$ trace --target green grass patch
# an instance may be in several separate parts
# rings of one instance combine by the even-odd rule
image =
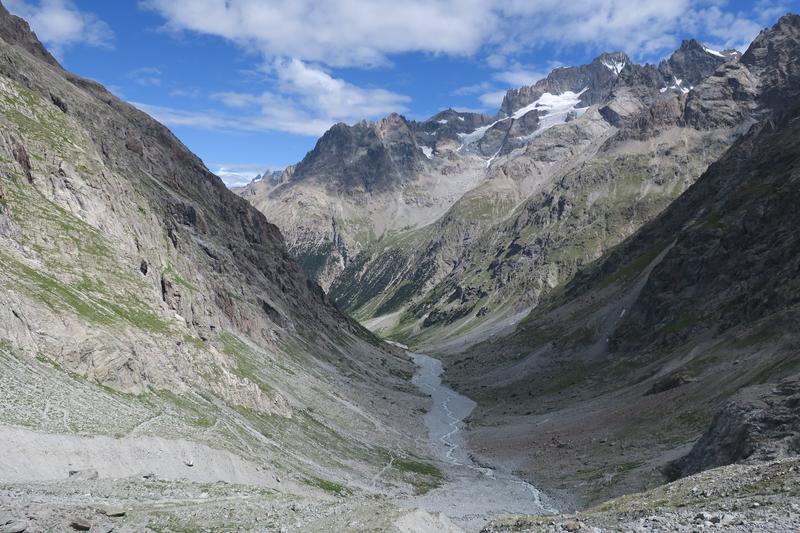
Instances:
[[[310,485],[321,489],[337,496],[348,496],[353,492],[343,485],[335,482],[312,476],[305,481]]]
[[[190,334],[184,334],[183,338],[184,342],[185,342],[199,349],[204,350],[208,348],[206,342],[201,339]]]
[[[110,311],[99,306],[78,291],[66,285],[58,280],[31,267],[11,257],[0,251],[0,263],[6,276],[20,283],[19,287],[55,311],[61,311],[68,309],[91,322],[102,324],[112,324],[115,316]]]
[[[246,344],[240,339],[234,335],[226,332],[224,332],[218,336],[218,341],[221,343],[223,352],[234,360],[235,366],[233,370],[235,374],[255,384],[266,394],[270,395],[274,393],[273,388],[266,383],[261,376],[261,368],[257,362],[257,354]]]
[[[442,478],[443,476],[440,470],[431,464],[401,459],[396,459],[393,464],[393,467],[403,472],[410,472],[418,474],[430,476],[438,478]]]

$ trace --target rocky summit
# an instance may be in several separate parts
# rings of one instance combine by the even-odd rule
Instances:
[[[230,189],[168,128],[99,84],[65,70],[23,19],[0,6],[0,531],[366,531],[425,532],[620,531],[792,531],[800,528],[800,336],[800,210],[800,16],[787,13],[743,50],[716,50],[690,38],[656,64],[636,63],[637,50],[604,52],[582,66],[559,66],[534,84],[509,89],[494,114],[446,109],[423,121],[392,113],[381,120],[333,124],[300,161]],[[291,82],[277,61],[269,70],[288,88]]]

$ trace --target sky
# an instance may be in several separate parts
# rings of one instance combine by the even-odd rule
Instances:
[[[46,46],[68,70],[103,83],[108,89],[165,124],[229,185],[244,184],[257,174],[298,162],[333,123],[378,119],[394,111],[421,121],[448,107],[496,114],[506,89],[532,84],[557,66],[585,64],[604,51],[625,51],[637,62],[657,63],[679,46],[682,39],[694,37],[713,49],[737,48],[743,51],[760,30],[773,24],[783,13],[800,11],[800,0],[402,0],[63,0],[0,0],[10,11],[26,19]]]

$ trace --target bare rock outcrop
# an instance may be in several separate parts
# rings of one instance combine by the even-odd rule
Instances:
[[[770,461],[800,454],[800,376],[784,379],[776,385],[763,385],[744,389],[721,406],[708,429],[693,447],[689,454],[670,464],[666,472],[673,477],[684,477],[712,468],[741,462]]]

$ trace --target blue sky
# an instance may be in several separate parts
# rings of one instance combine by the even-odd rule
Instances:
[[[45,44],[69,70],[98,81],[168,125],[208,166],[230,184],[246,181],[263,170],[281,168],[300,160],[332,123],[375,119],[397,110],[409,118],[424,119],[447,107],[495,113],[505,89],[534,83],[555,66],[586,63],[602,51],[624,50],[638,62],[657,62],[677,47],[683,38],[695,37],[713,48],[744,47],[763,28],[788,11],[797,12],[800,0],[725,1],[721,0],[537,0],[131,0],[2,0],[9,10],[27,19]]]

